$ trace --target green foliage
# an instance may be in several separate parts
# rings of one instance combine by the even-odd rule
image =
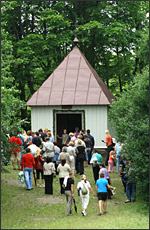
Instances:
[[[1,157],[1,161],[2,167],[6,161],[7,160],[8,160],[10,156],[8,154],[8,149],[12,149],[8,142],[8,138],[6,134],[14,135],[14,132],[18,132],[18,131],[25,122],[24,120],[21,120],[20,115],[20,109],[23,108],[24,104],[18,97],[19,91],[14,85],[14,78],[13,78],[11,73],[10,66],[12,64],[14,64],[14,58],[12,54],[12,45],[11,41],[8,40],[8,35],[3,29],[2,32],[2,48],[3,46],[2,53],[2,67],[1,88],[1,120],[2,118],[1,127],[1,148],[2,152]]]
[[[135,176],[137,180],[138,191],[144,199],[148,199],[149,183],[148,177],[149,169],[149,120],[149,76],[148,67],[144,69],[142,74],[137,74],[133,82],[129,87],[128,90],[123,92],[121,96],[117,101],[112,104],[110,111],[110,119],[115,129],[117,141],[123,142],[125,143],[123,151],[127,159],[132,159],[132,165],[134,169]]]

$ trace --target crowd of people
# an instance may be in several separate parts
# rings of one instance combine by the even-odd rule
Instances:
[[[64,129],[62,136],[57,135],[57,138],[62,139],[62,145],[58,146],[51,131],[46,128],[44,130],[40,129],[36,132],[29,131],[17,134],[17,137],[13,136],[9,138],[12,147],[11,150],[11,155],[13,170],[16,170],[15,163],[15,158],[17,158],[18,169],[23,173],[25,179],[26,187],[28,191],[32,190],[32,176],[34,175],[35,183],[37,187],[45,187],[45,194],[53,194],[53,179],[58,174],[60,186],[60,194],[65,194],[67,203],[66,215],[72,215],[72,201],[74,197],[74,178],[75,174],[81,174],[81,180],[77,185],[78,194],[81,198],[82,210],[82,215],[86,217],[86,213],[89,201],[89,190],[95,196],[94,190],[92,188],[84,173],[84,167],[88,167],[90,164],[92,165],[93,175],[95,183],[95,191],[96,191],[99,203],[99,215],[102,215],[102,200],[104,212],[106,215],[107,197],[109,200],[114,193],[115,188],[111,186],[110,173],[114,173],[114,158],[117,162],[117,171],[121,177],[122,181],[127,197],[126,203],[131,202],[131,195],[133,203],[135,200],[136,184],[135,180],[129,180],[129,177],[132,173],[132,169],[130,166],[130,162],[126,162],[125,157],[120,155],[123,144],[114,142],[108,130],[105,131],[106,135],[105,141],[101,140],[107,145],[107,156],[104,166],[102,155],[94,149],[94,138],[90,133],[90,129],[87,129],[85,134],[83,130],[76,128],[74,133],[70,132],[68,135],[66,129]],[[108,165],[108,171],[105,166],[105,165]]]

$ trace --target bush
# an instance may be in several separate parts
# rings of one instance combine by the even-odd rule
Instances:
[[[110,119],[114,127],[117,141],[124,142],[125,144],[123,150],[127,159],[132,159],[132,165],[134,169],[134,173],[137,181],[137,191],[141,196],[144,199],[148,200],[149,184],[149,124],[149,77],[148,66],[142,73],[137,75],[127,91],[123,92],[121,97],[117,101],[112,104],[110,111]]]

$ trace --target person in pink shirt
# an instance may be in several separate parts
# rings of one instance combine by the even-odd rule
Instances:
[[[75,133],[70,132],[69,134],[70,140],[75,142],[77,139],[74,134]]]
[[[116,152],[112,151],[110,153],[108,164],[108,172],[111,173],[109,172],[114,172],[114,168],[113,167],[115,157],[115,153]]]

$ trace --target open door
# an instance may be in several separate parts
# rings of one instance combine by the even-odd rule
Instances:
[[[82,129],[82,113],[59,113],[57,114],[56,115],[56,138],[57,136],[57,135],[62,136],[64,128],[65,129],[67,129],[67,133],[73,132],[73,133],[75,132],[75,128],[78,127],[80,128],[78,129]],[[57,138],[58,147],[59,146],[63,145],[62,144],[62,143],[61,139]]]

